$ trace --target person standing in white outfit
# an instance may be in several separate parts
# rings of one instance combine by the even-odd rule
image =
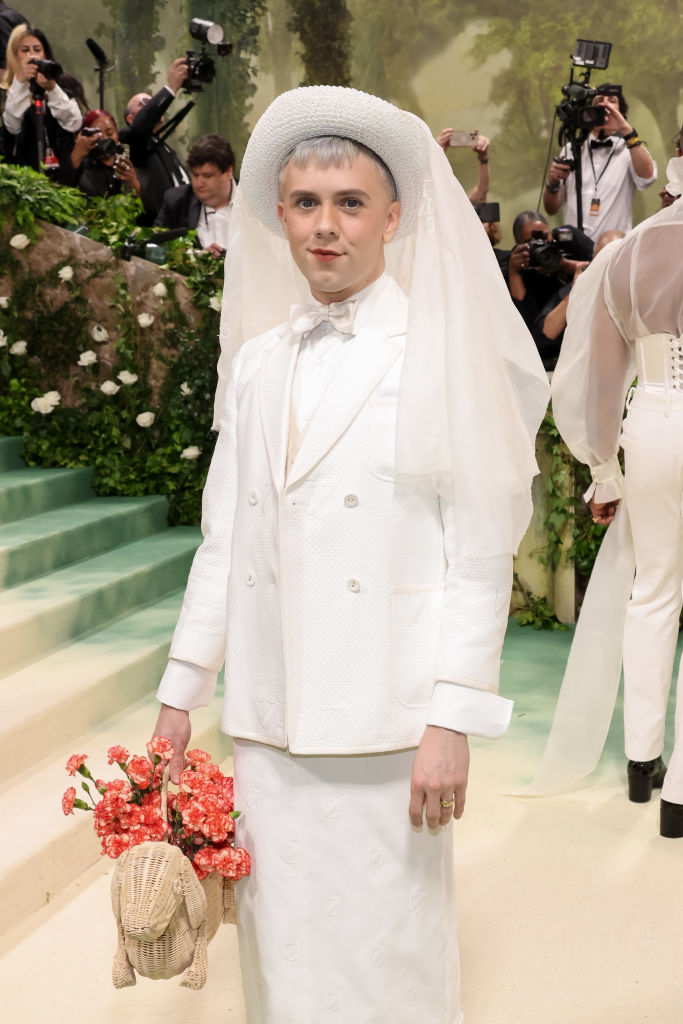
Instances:
[[[622,240],[608,246],[587,273],[570,305],[569,327],[553,382],[553,408],[558,428],[575,456],[590,466],[594,483],[587,493],[595,522],[607,525],[619,516],[611,530],[620,531],[619,552],[608,536],[589,587],[604,587],[603,616],[608,620],[600,644],[604,652],[621,641],[616,624],[623,622],[624,714],[629,798],[635,802],[649,802],[653,789],[662,787],[660,835],[671,838],[683,838],[683,692],[678,691],[674,750],[667,770],[662,759],[666,716],[682,603],[683,569],[683,274],[679,257],[683,236],[683,203],[679,200],[645,221]],[[602,674],[599,655],[593,658],[592,697],[583,704],[585,719],[595,717],[597,704],[604,705],[605,736],[613,700],[598,696],[603,688],[615,695],[620,658],[606,657],[615,670]],[[571,749],[569,715],[561,713],[553,725],[558,748]],[[670,162],[668,173],[674,187],[683,177],[683,157]],[[627,415],[622,425],[624,400],[636,374],[638,384],[629,396]],[[623,478],[617,457],[618,446],[624,448],[626,472]],[[571,687],[566,675],[560,703],[568,701]],[[583,716],[575,705],[573,719],[577,724]]]
[[[204,495],[203,542],[195,559],[159,696],[163,706],[155,729],[182,751],[190,738],[189,710],[211,700],[224,658],[226,682],[222,728],[233,736],[237,839],[252,854],[252,875],[237,887],[240,957],[249,1024],[310,1024],[346,1019],[357,1024],[461,1024],[451,821],[463,813],[468,770],[467,733],[498,737],[509,723],[512,702],[497,695],[500,653],[508,615],[512,554],[529,521],[534,435],[547,401],[547,384],[533,344],[510,300],[475,214],[425,123],[373,96],[336,87],[311,87],[280,95],[257,124],[246,152],[230,228],[216,415],[219,437]],[[183,756],[170,766],[177,779]]]

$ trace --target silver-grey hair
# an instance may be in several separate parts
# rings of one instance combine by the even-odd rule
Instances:
[[[350,138],[335,136],[322,136],[301,141],[288,153],[281,164],[278,181],[281,196],[282,179],[286,167],[292,161],[297,168],[304,168],[312,158],[323,168],[331,167],[341,167],[348,164],[352,164],[357,156],[362,153],[369,157],[376,165],[382,182],[393,201],[398,199],[396,183],[390,169],[374,151]]]

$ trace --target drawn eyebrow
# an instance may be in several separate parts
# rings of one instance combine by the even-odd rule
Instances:
[[[340,190],[333,194],[333,198],[352,197],[364,198],[369,200],[371,197],[364,190],[350,188]],[[289,193],[289,199],[295,199],[307,197],[312,198],[317,198],[317,193],[313,190],[297,189]]]

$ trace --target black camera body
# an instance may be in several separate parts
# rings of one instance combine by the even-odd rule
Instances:
[[[570,227],[560,227],[553,230],[553,240],[548,240],[542,231],[534,232],[528,243],[529,257],[529,266],[543,271],[548,274],[554,274],[559,270],[564,258],[573,256],[574,235]]]
[[[34,58],[28,62],[37,67],[38,72],[45,78],[50,81],[57,81],[63,72],[62,66],[56,61]]]
[[[114,157],[119,154],[124,153],[124,147],[113,139],[108,137],[101,137],[90,152],[92,156],[107,159]],[[98,134],[98,129],[90,127],[85,127],[81,129],[81,134],[87,137],[91,137]]]
[[[605,96],[609,95],[621,97],[622,93],[622,85],[607,85],[598,89],[592,88],[585,84],[572,82],[561,87],[565,97],[557,107],[557,115],[562,124],[562,133],[579,132],[586,135],[596,128],[600,128],[607,122],[608,112],[603,105],[593,106],[594,98],[599,95]]]

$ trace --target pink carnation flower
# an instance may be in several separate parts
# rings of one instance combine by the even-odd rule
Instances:
[[[69,787],[65,792],[62,798],[62,810],[65,815],[72,814],[74,813],[74,803],[76,795],[76,789],[73,787]]]
[[[88,755],[84,754],[74,754],[67,760],[66,771],[72,776],[76,774],[82,766],[86,760]]]
[[[109,747],[108,754],[108,763],[110,764],[126,762],[130,755],[128,750],[124,747],[120,745]]]
[[[165,760],[170,760],[174,755],[174,749],[170,741],[166,737],[156,736],[150,741],[149,748],[152,753],[161,757]]]
[[[186,752],[187,759],[194,764],[199,763],[211,763],[211,756],[206,752],[198,748],[195,748]]]
[[[128,762],[126,770],[130,778],[141,790],[149,787],[153,776],[153,766],[147,757],[135,755]]]

